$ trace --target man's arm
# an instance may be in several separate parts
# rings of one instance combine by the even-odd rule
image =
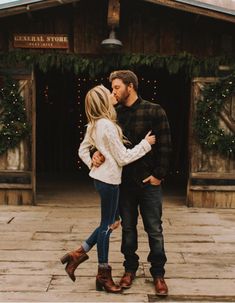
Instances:
[[[99,167],[105,160],[105,158],[95,147],[92,152],[92,150],[90,151],[92,163],[92,166],[97,167]]]
[[[161,107],[158,107],[153,120],[154,120],[154,133],[156,134],[157,140],[155,147],[154,145],[155,162],[155,166],[153,170],[153,176],[158,179],[161,180],[167,175],[169,169],[171,149],[171,136],[169,123],[165,112]]]

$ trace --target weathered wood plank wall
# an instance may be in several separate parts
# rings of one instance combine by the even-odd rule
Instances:
[[[202,150],[196,139],[191,122],[190,122],[189,129],[190,155],[189,153],[190,161],[190,173],[188,184],[188,206],[205,207],[235,208],[235,161],[233,158],[225,157],[215,153]],[[195,115],[196,103],[201,99],[203,87],[208,84],[213,83],[218,80],[215,78],[195,78],[192,84],[191,117],[190,121],[191,121]],[[226,101],[230,105],[229,108],[231,117],[233,117],[235,108],[233,104],[233,97]],[[221,127],[228,132],[231,132],[221,118],[219,122]]]
[[[234,24],[181,11],[170,8],[160,6],[142,1],[130,0],[121,1],[120,27],[117,31],[118,38],[122,41],[124,46],[122,52],[173,54],[185,51],[201,56],[208,56],[224,54],[228,52],[231,53],[235,51],[235,29]],[[104,39],[108,37],[109,31],[107,24],[107,0],[82,0],[74,6],[70,5],[65,5],[60,7],[39,11],[32,12],[31,17],[25,14],[8,17],[0,19],[0,50],[12,50],[12,37],[13,33],[42,33],[68,34],[70,38],[70,47],[68,51],[83,54],[96,54],[103,53],[99,43]]]
[[[15,76],[15,79],[19,81],[19,87],[21,96],[24,98],[25,102],[26,112],[29,122],[32,127],[32,135],[24,140],[14,149],[10,149],[4,154],[0,156],[0,204],[22,205],[33,204],[34,202],[34,193],[33,188],[35,187],[34,180],[35,180],[34,176],[35,172],[33,159],[35,154],[33,141],[34,139],[34,135],[35,123],[33,122],[34,118],[34,90],[31,75],[19,76],[21,77]]]

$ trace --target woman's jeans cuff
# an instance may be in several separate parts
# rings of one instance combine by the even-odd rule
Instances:
[[[84,241],[82,244],[82,246],[85,252],[87,252],[92,248],[87,244],[88,243]]]

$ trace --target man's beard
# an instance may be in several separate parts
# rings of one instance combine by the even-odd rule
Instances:
[[[118,101],[117,99],[118,103],[125,104],[130,95],[130,92],[129,94],[127,87],[124,92],[123,90],[123,92],[120,97]]]

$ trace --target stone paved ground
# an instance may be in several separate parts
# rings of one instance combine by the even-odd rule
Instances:
[[[43,191],[38,193],[38,206],[0,206],[0,302],[145,302],[235,302],[235,209],[205,209],[187,208],[184,204],[184,198],[177,196],[165,196],[163,220],[164,224],[165,244],[168,259],[166,270],[166,278],[169,288],[169,296],[163,300],[155,296],[153,287],[146,260],[148,252],[148,242],[141,221],[139,223],[139,244],[140,266],[137,277],[132,288],[121,294],[115,295],[95,291],[95,277],[97,268],[95,250],[90,253],[90,259],[83,264],[77,271],[77,279],[74,284],[67,276],[59,259],[66,251],[76,248],[97,224],[99,220],[99,203],[98,198],[91,185],[67,191],[61,187],[59,191]],[[114,279],[118,281],[122,274],[122,256],[120,252],[121,229],[113,233],[110,248],[110,262],[113,268]]]

